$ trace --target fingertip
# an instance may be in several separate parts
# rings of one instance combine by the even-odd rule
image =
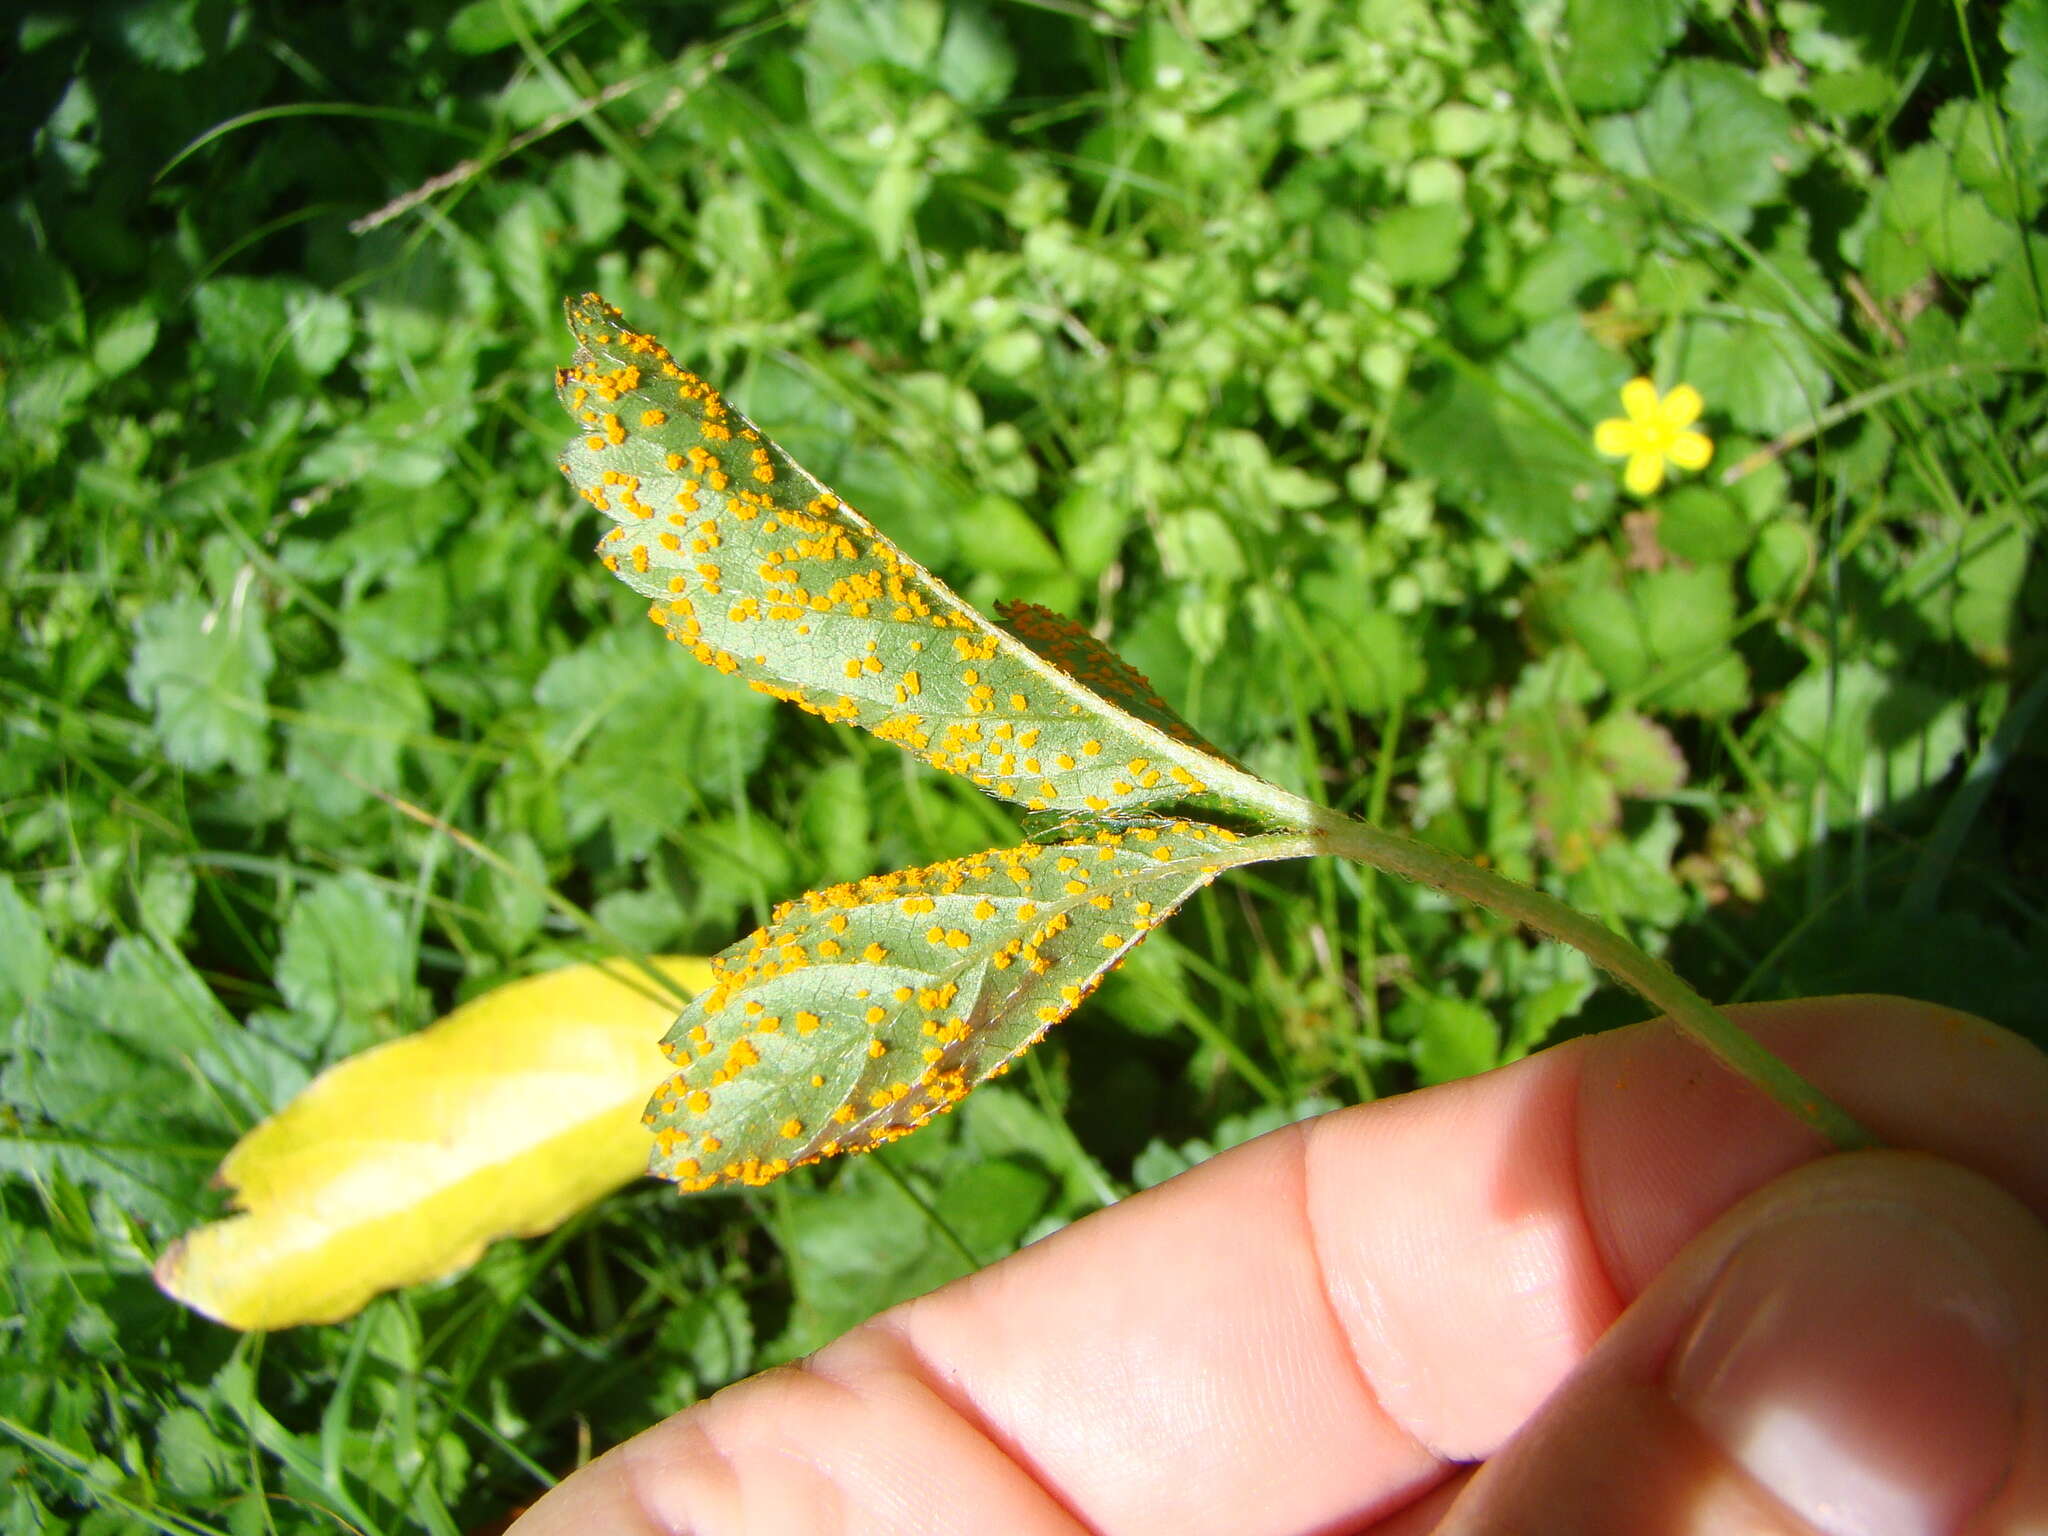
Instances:
[[[1737,1208],[1682,1254],[1616,1325],[1578,1374],[1478,1477],[1445,1529],[1489,1529],[1516,1510],[1559,1510],[1560,1527],[1582,1532],[1728,1529],[1903,1536],[2010,1527],[2002,1516],[2048,1507],[2048,1304],[2048,1233],[2016,1200],[1973,1173],[1919,1154],[1877,1153],[1830,1159],[1803,1167]]]
[[[565,1480],[529,1511],[507,1536],[553,1536],[596,1531],[628,1536],[751,1536],[755,1533],[854,1530],[943,1533],[999,1530],[1013,1536],[1078,1536],[1077,1522],[933,1375],[912,1345],[884,1322],[870,1322],[802,1361],[751,1377],[633,1437]]]
[[[1827,1150],[1816,1136],[1662,1020],[1572,1043],[1561,1051],[1581,1050],[1577,1132],[1587,1212],[1617,1291],[1632,1296],[1660,1272],[1680,1248],[1739,1199]],[[1890,1145],[1931,1152],[1984,1174],[2048,1219],[2048,1056],[2012,1032],[1952,1008],[1888,996],[1846,996],[1730,1007],[1729,1016]]]
[[[1857,1202],[1817,1201],[1753,1232],[1732,1252],[1673,1357],[1665,1382],[1680,1410],[1747,1474],[1811,1524],[1885,1536],[1957,1530],[2003,1484],[2013,1455],[2020,1394],[2018,1302],[1987,1260],[1955,1226],[1907,1202],[1872,1199]]]

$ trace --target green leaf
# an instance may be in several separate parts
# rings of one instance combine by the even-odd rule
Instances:
[[[1794,121],[1787,107],[1765,95],[1750,74],[1718,61],[1685,60],[1668,68],[1641,111],[1599,122],[1592,131],[1596,148],[1609,167],[1623,174],[1647,178],[1682,206],[1736,233],[1748,228],[1756,208],[1781,196],[1786,178],[1803,166],[1809,154],[1794,135]]]
[[[1691,564],[1731,563],[1747,552],[1752,534],[1740,508],[1726,492],[1702,485],[1685,485],[1665,495],[1659,510],[1658,542],[1667,552]]]
[[[1832,827],[1850,825],[1936,789],[1967,746],[1967,707],[1958,696],[1859,658],[1835,667],[1815,664],[1791,684],[1763,722],[1764,756],[1776,783],[1822,791],[1812,803]]]
[[[101,316],[95,328],[92,350],[92,362],[104,378],[111,379],[127,372],[142,362],[154,348],[159,332],[159,321],[147,306],[139,304]]]
[[[842,758],[812,771],[797,809],[797,823],[813,856],[811,866],[821,877],[835,882],[852,879],[875,868],[875,806],[860,762]]]
[[[1789,601],[1804,583],[1815,564],[1814,538],[1803,523],[1788,518],[1772,520],[1759,530],[1755,545],[1744,568],[1744,582],[1755,601],[1765,604]]]
[[[1240,838],[1227,830],[1181,820],[1120,824],[1068,842],[1023,845],[817,891],[777,909],[771,924],[714,958],[715,981],[679,1018],[663,1044],[680,1069],[648,1105],[647,1123],[657,1132],[653,1170],[691,1192],[767,1182],[794,1167],[883,1144],[909,1132],[995,1074],[1076,1007],[1126,951],[1224,868],[1305,853],[1305,842],[1293,834]]]
[[[447,569],[440,564],[424,562],[391,572],[377,590],[365,590],[345,607],[344,641],[352,651],[367,659],[386,656],[411,663],[430,660],[444,647],[453,616]]]
[[[1525,256],[1508,298],[1511,309],[1528,320],[1541,320],[1578,307],[1582,293],[1597,280],[1626,271],[1639,252],[1640,228],[1631,205],[1618,198],[1602,198],[1583,204],[1570,205],[1560,212],[1550,235]]]
[[[168,1488],[186,1497],[212,1499],[231,1484],[235,1468],[234,1450],[217,1439],[204,1415],[192,1408],[183,1406],[171,1409],[157,1426],[157,1449]]]
[[[1138,1188],[1150,1188],[1205,1161],[1219,1153],[1280,1128],[1333,1112],[1342,1107],[1339,1102],[1322,1094],[1310,1094],[1287,1104],[1267,1104],[1246,1113],[1227,1116],[1218,1122],[1210,1138],[1190,1140],[1172,1148],[1156,1140],[1150,1143],[1134,1161],[1133,1176]]]
[[[611,239],[623,225],[627,216],[625,197],[628,175],[626,166],[615,157],[581,154],[569,158],[561,173],[563,199],[574,222],[578,238],[587,245],[600,246]]]
[[[543,712],[543,743],[561,759],[561,802],[572,838],[581,839],[603,827],[623,857],[641,858],[708,804],[721,807],[737,794],[764,757],[773,728],[773,706],[697,669],[654,664],[636,635],[612,629],[549,664],[534,692]],[[661,794],[649,794],[649,785],[665,786]]]
[[[1972,519],[1952,545],[1946,540],[1927,549],[1915,563],[1922,578],[1911,606],[1934,633],[1961,639],[1989,665],[2001,668],[2011,666],[2014,648],[2028,628],[2023,589],[2033,547],[2016,520],[2000,524],[1987,517]]]
[[[339,363],[353,340],[354,316],[347,302],[331,294],[309,291],[294,291],[285,295],[284,311],[294,357],[309,378],[321,378]]]
[[[1699,389],[1712,408],[1746,431],[1774,436],[1810,422],[1835,395],[1835,381],[1816,349],[1817,327],[1838,320],[1839,296],[1808,250],[1809,230],[1804,215],[1779,220],[1760,261],[1727,294],[1718,316],[1693,318],[1687,326],[1676,374]]]
[[[2009,0],[2002,14],[1999,37],[2011,56],[2006,73],[2004,100],[2007,111],[2023,129],[2037,155],[2048,150],[2048,0]]]
[[[966,510],[967,526],[973,530],[975,561],[980,569],[1004,575],[1023,576],[1057,574],[1065,567],[1051,540],[1014,498],[991,492],[976,499]]]
[[[752,1314],[738,1286],[722,1286],[710,1292],[697,1294],[665,1313],[657,1337],[656,1353],[662,1359],[686,1362],[699,1394],[749,1374],[754,1356],[755,1336]]]
[[[947,7],[946,28],[934,66],[934,75],[939,85],[956,100],[973,109],[996,106],[1008,93],[1016,75],[1016,60],[1005,34],[985,5],[957,0]]]
[[[2040,290],[2037,286],[2037,275],[2048,268],[2048,239],[2030,234],[2023,248],[2017,242],[1989,279],[1976,290],[1958,337],[1966,351],[1985,359],[2018,363],[2034,354],[2044,322]]]
[[[298,1042],[309,1054],[326,1058],[354,1051],[399,1032],[391,1016],[412,997],[414,962],[404,920],[381,888],[366,875],[353,871],[321,882],[294,904],[284,926],[275,972],[278,987],[297,1016]]]
[[[136,702],[150,709],[167,756],[179,766],[200,772],[224,765],[246,775],[262,771],[268,755],[264,685],[273,667],[273,655],[258,606],[238,600],[217,611],[189,594],[162,601],[144,609],[137,622],[137,640],[128,673],[129,691]]]
[[[205,48],[193,15],[198,9],[197,0],[143,0],[116,8],[109,22],[121,41],[137,59],[157,69],[179,74],[188,71],[205,62]]]
[[[1569,40],[1563,74],[1566,91],[1575,106],[1587,111],[1608,111],[1632,106],[1641,100],[1668,48],[1681,35],[1691,0],[1569,0],[1564,11]]]
[[[1724,413],[1741,428],[1762,435],[1776,435],[1812,421],[1834,395],[1834,382],[1826,367],[1799,332],[1780,324],[1763,324],[1698,317],[1687,328],[1679,375],[1699,389],[1715,411]]]
[[[114,941],[97,970],[60,959],[39,995],[24,1008],[5,1038],[7,1059],[0,1066],[0,1098],[9,1106],[14,1134],[0,1140],[0,1169],[46,1174],[58,1169],[79,1182],[107,1191],[130,1213],[160,1228],[180,1226],[189,1221],[200,1195],[204,1169],[189,1154],[189,1146],[221,1139],[237,1120],[265,1109],[262,1089],[210,990],[174,951],[125,936]]]
[[[1617,693],[1646,692],[1647,701],[1661,712],[1721,716],[1741,707],[1748,699],[1748,669],[1730,643],[1735,620],[1731,569],[1721,564],[1638,573],[1623,571],[1608,550],[1594,549],[1547,576],[1535,604],[1538,611],[1579,644]]]
[[[41,917],[10,881],[0,881],[0,1020],[4,1020],[41,995],[49,982],[54,958]]]
[[[1589,726],[1585,709],[1567,690],[1568,666],[1582,666],[1565,651],[1525,669],[1503,722],[1501,739],[1511,764],[1528,788],[1531,823],[1559,870],[1576,873],[1622,833],[1622,799],[1667,794],[1685,782],[1686,766],[1681,749],[1664,729],[1629,708],[1614,709]]]
[[[1337,695],[1354,712],[1369,716],[1381,715],[1419,692],[1428,678],[1422,638],[1412,619],[1375,607],[1359,609],[1359,590],[1326,573],[1313,573],[1302,580],[1301,591],[1304,607],[1318,616],[1320,634]]]
[[[1210,507],[1183,508],[1162,519],[1159,535],[1159,549],[1164,574],[1171,579],[1186,581],[1205,580],[1214,587],[1233,586],[1242,581],[1248,568],[1245,554],[1227,519]]]
[[[885,64],[920,73],[930,64],[941,41],[946,9],[938,0],[895,0],[877,5],[864,0],[824,0],[812,12],[802,47],[806,65],[822,83],[834,85],[870,65]]]
[[[1404,1001],[1389,1019],[1389,1028],[1398,1036],[1410,1038],[1418,1076],[1423,1085],[1440,1084],[1491,1069],[1500,1056],[1500,1032],[1490,1012],[1476,1004],[1453,996],[1437,995]]]
[[[503,956],[522,955],[538,934],[547,910],[548,868],[535,839],[526,831],[516,831],[495,839],[495,850],[508,868],[474,859],[464,882],[465,905],[474,915],[489,943]],[[670,932],[655,933],[650,944],[642,935],[623,935],[621,927],[601,914],[599,920],[638,949],[656,949],[673,936]],[[618,893],[614,900],[634,893]]]
[[[521,26],[542,33],[581,7],[585,0],[552,0],[540,5],[527,0],[472,0],[450,18],[444,35],[448,45],[461,53],[484,54],[509,46],[518,40]],[[528,13],[522,18],[516,14],[521,11]]]
[[[309,377],[319,377],[337,362],[351,340],[353,324],[348,304],[296,278],[229,276],[213,278],[196,289],[191,300],[198,332],[195,354],[204,367],[212,371],[217,392],[227,406],[252,416],[261,397],[300,382],[293,363]]]
[[[1053,510],[1053,520],[1066,565],[1077,575],[1091,581],[1099,577],[1117,556],[1136,510],[1127,499],[1116,497],[1099,487],[1076,481]]]
[[[793,1199],[775,1234],[787,1256],[794,1299],[786,1332],[767,1346],[762,1364],[806,1354],[887,1307],[934,1289],[968,1272],[971,1267],[951,1246],[940,1242],[907,1191],[877,1178],[852,1188],[849,1180],[811,1197]]]
[[[1601,352],[1571,315],[1537,329],[1497,362],[1491,379],[1457,371],[1396,419],[1395,449],[1415,472],[1438,478],[1448,500],[1460,505],[1521,559],[1534,563],[1559,553],[1604,521],[1614,505],[1616,480],[1609,466],[1593,453],[1590,430],[1594,412],[1604,412],[1629,371],[1623,360]],[[1559,404],[1584,420],[1584,430],[1563,418]]]
[[[1604,716],[1591,730],[1586,746],[1590,756],[1602,766],[1620,794],[1637,797],[1669,794],[1684,785],[1688,768],[1682,750],[1667,730],[1632,710],[1618,708]]]
[[[1388,211],[1372,227],[1372,251],[1391,283],[1432,289],[1451,279],[1462,263],[1465,238],[1472,220],[1461,202],[1398,207]]]
[[[1712,565],[1688,569],[1672,568],[1644,574],[1633,588],[1648,647],[1658,664],[1648,699],[1660,711],[1716,717],[1732,713],[1749,702],[1749,674],[1746,664],[1731,644],[1736,619],[1732,572],[1727,566]]]
[[[1186,13],[1188,29],[1197,37],[1207,41],[1218,41],[1236,34],[1248,27],[1260,8],[1256,0],[1189,0]]]
[[[1967,189],[1959,178],[1953,156],[1939,145],[1927,143],[1914,146],[1889,164],[1878,211],[1878,225],[1864,257],[1871,286],[1882,297],[1895,297],[1923,278],[1930,267],[1951,277],[1974,278],[1989,272],[2019,241],[2013,225],[1992,212],[1978,194]]]
[[[580,343],[574,365],[557,373],[558,395],[586,430],[565,449],[560,466],[582,495],[617,524],[599,545],[606,566],[654,603],[648,615],[699,660],[831,721],[861,726],[994,794],[1036,809],[1108,811],[1142,808],[1205,793],[1219,776],[1236,776],[1223,760],[1131,715],[982,617],[790,458],[651,337],[626,330],[618,312],[593,293],[569,304],[571,329]]]
[[[387,663],[370,663],[320,675],[306,685],[302,718],[291,728],[285,767],[295,793],[320,814],[339,818],[358,811],[375,789],[396,789],[401,751],[411,737],[425,732],[431,718],[426,698],[410,669]]]
[[[948,1178],[935,1204],[940,1216],[971,1253],[992,1258],[1012,1251],[1049,1204],[1057,1187],[1046,1170],[1017,1158],[992,1158],[969,1164]]]

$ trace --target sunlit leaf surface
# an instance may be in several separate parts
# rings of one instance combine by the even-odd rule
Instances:
[[[1305,853],[1307,839],[1293,835],[1241,837],[1216,826],[1164,820],[1105,828],[1070,841],[1019,846],[828,888],[783,905],[768,925],[714,959],[712,981],[676,1022],[663,1044],[680,1068],[649,1103],[646,1119],[656,1133],[654,1170],[691,1192],[767,1182],[794,1167],[885,1143],[912,1130],[998,1072],[1072,1010],[1135,943],[1224,868]]]
[[[557,375],[558,394],[583,429],[564,450],[560,466],[582,495],[616,524],[599,545],[606,566],[653,603],[648,616],[700,661],[830,720],[860,726],[997,795],[1036,810],[1109,811],[1154,806],[1202,794],[1229,766],[1157,702],[1135,714],[1093,687],[1099,672],[1119,698],[1150,695],[1144,681],[1092,639],[1080,646],[1042,610],[1024,610],[1017,634],[989,623],[769,440],[651,336],[633,332],[600,296],[587,294],[567,306],[578,349],[574,363]]]

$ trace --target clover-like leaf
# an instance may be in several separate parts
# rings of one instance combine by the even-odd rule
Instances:
[[[589,293],[567,305],[577,358],[557,375],[558,395],[584,429],[562,453],[561,467],[578,491],[616,524],[599,544],[605,565],[653,603],[648,616],[697,659],[830,720],[861,726],[989,792],[1036,810],[1129,812],[1209,793],[1219,780],[1246,777],[1168,715],[1132,712],[1070,668],[1071,648],[1031,643],[983,618],[769,440],[651,336],[633,332],[600,296]]]
[[[1134,944],[1223,869],[1310,852],[1304,834],[1247,836],[1202,823],[1162,819],[1124,822],[1063,843],[1030,843],[815,891],[777,909],[770,924],[713,959],[713,981],[682,1014],[662,1044],[680,1068],[651,1101],[644,1119],[657,1135],[652,1170],[691,1192],[765,1183],[796,1166],[875,1147],[907,1133],[1002,1069],[1072,1010]]]

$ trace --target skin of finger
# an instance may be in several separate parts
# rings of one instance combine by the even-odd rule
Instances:
[[[1579,1361],[1619,1312],[1689,1240],[1746,1195],[1825,1150],[1816,1138],[1666,1025],[1656,1023],[1572,1042],[1503,1071],[1319,1121],[1310,1210],[1341,1326],[1382,1407],[1445,1460],[1474,1462],[1490,1456]],[[1889,998],[1844,998],[1728,1009],[1730,1015],[1891,1145],[1928,1150],[1985,1173],[2038,1211],[2048,1213],[2048,1058],[2007,1031],[1951,1010]]]
[[[1760,1487],[1682,1411],[1665,1386],[1674,1356],[1735,1251],[1755,1236],[1824,1206],[1840,1209],[1874,1201],[1924,1214],[1934,1238],[1960,1234],[2020,1305],[2018,1444],[2002,1489],[1968,1530],[1978,1536],[2011,1536],[2048,1529],[2048,1231],[2014,1196],[1979,1175],[1921,1153],[1875,1152],[1818,1161],[1796,1170],[1742,1203],[1681,1252],[1604,1338],[1582,1368],[1468,1484],[1438,1528],[1446,1536],[1548,1528],[1588,1536],[1712,1536],[1722,1532],[1812,1536],[1812,1528]],[[1879,1466],[1909,1464],[1915,1448],[1885,1443],[1885,1393],[1866,1393],[1839,1407],[1837,1433],[1866,1439],[1868,1459]],[[1551,1524],[1530,1523],[1530,1511],[1548,1511]]]
[[[1699,1231],[1749,1193],[1815,1154],[1817,1144],[1788,1131],[1779,1110],[1671,1029],[1646,1026],[1600,1037],[1601,1048],[1584,1067],[1579,1137],[1587,1208],[1612,1213],[1599,1227],[1602,1261],[1622,1294],[1637,1295]],[[2048,1057],[2006,1031],[1957,1011],[1890,997],[1857,997],[1730,1008],[1730,1015],[1842,1104],[1886,1145],[1932,1152],[1984,1174],[2048,1222]],[[1659,1084],[1654,1098],[1632,1091],[1637,1083]],[[1699,1159],[1702,1145],[1714,1147],[1712,1160]]]
[[[1451,1462],[1490,1455],[1584,1356],[1655,1266],[1742,1196],[1821,1150],[1810,1136],[1694,1050],[1658,1024],[1574,1042],[1488,1076],[1360,1108],[1264,1138],[1086,1221],[970,1279],[897,1309],[815,1357],[813,1372],[857,1374],[872,1333],[887,1333],[917,1362],[913,1373],[1069,1511],[1103,1532],[1360,1530],[1430,1488]],[[2042,1130],[2048,1071],[2031,1048],[1997,1030],[1922,1006],[1852,999],[1739,1010],[1741,1021],[1885,1135],[1979,1167],[2031,1201],[2048,1194]],[[722,1447],[720,1476],[737,1483],[786,1476],[789,1466],[863,1465],[857,1442],[913,1443],[915,1430],[880,1411],[792,1416],[774,1376],[724,1394],[613,1453],[659,1469],[671,1437]],[[683,1457],[660,1489],[663,1510],[693,1511],[724,1496]],[[962,1496],[984,1520],[1015,1520],[1013,1481]],[[899,1506],[900,1489],[838,1483],[844,1510]]]
[[[759,1374],[633,1438],[557,1485],[513,1526],[517,1536],[671,1536],[769,1536],[866,1532],[884,1536],[1000,1530],[1007,1536],[1082,1536],[1082,1528],[922,1376],[918,1362],[888,1330],[872,1327],[851,1333],[831,1354]],[[888,1433],[848,1433],[884,1427]]]

